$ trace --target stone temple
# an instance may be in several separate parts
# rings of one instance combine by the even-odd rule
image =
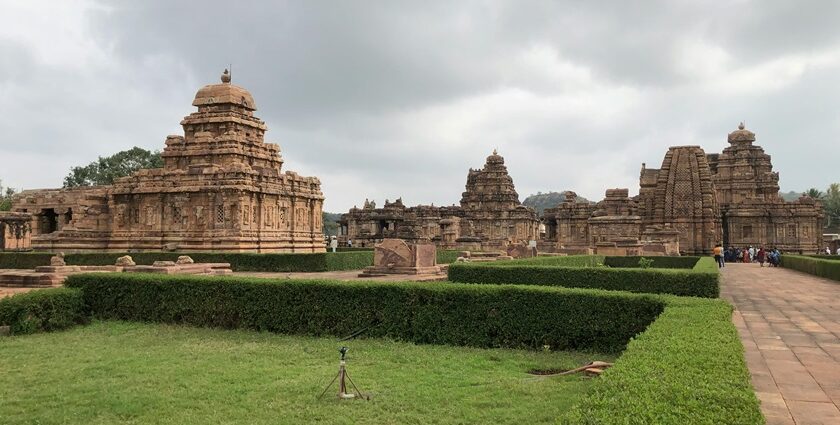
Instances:
[[[486,160],[484,167],[479,170],[469,169],[465,190],[459,205],[439,207],[420,205],[407,208],[400,198],[393,202],[386,201],[382,208],[376,208],[375,203],[366,200],[361,209],[355,207],[341,217],[339,242],[346,244],[349,239],[356,246],[369,246],[388,238],[399,238],[409,241],[432,240],[438,247],[451,249],[490,250],[503,250],[510,244],[526,243],[539,238],[539,220],[534,210],[521,204],[503,158],[494,151]]]
[[[753,246],[776,247],[785,252],[814,253],[819,249],[824,213],[820,202],[805,196],[794,202],[785,202],[779,194],[778,173],[772,171],[771,159],[755,141],[755,134],[741,126],[728,135],[729,146],[719,154],[707,154],[698,146],[676,146],[669,149],[659,169],[641,168],[639,195],[630,199],[627,189],[611,189],[606,191],[606,198],[597,204],[577,202],[572,192],[562,204],[545,211],[543,221],[546,231],[539,244],[540,250],[571,253],[597,252],[612,255],[643,255],[708,254],[716,243],[740,247]]]
[[[231,76],[226,69],[220,83],[205,86],[198,91],[192,104],[199,109],[180,121],[185,135],[167,136],[162,155],[165,167],[156,169],[143,169],[108,186],[23,191],[14,199],[12,210],[19,214],[29,214],[32,248],[37,250],[72,251],[127,251],[150,250],[268,252],[325,252],[322,228],[322,204],[324,199],[318,178],[301,176],[291,171],[282,172],[283,161],[278,145],[264,142],[266,124],[254,115],[257,106],[248,90],[231,83]]]

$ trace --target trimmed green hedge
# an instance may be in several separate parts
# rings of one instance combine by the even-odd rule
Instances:
[[[346,336],[359,329],[369,327],[364,336],[392,338],[420,343],[459,345],[483,347],[539,348],[546,344],[557,350],[571,349],[613,352],[622,350],[630,338],[643,331],[664,307],[662,301],[652,296],[600,291],[497,285],[478,286],[411,282],[394,283],[281,280],[277,281],[253,278],[180,276],[96,273],[70,276],[65,284],[69,287],[81,289],[86,303],[96,318],[173,323],[226,328],[242,328],[291,334]]]
[[[500,261],[481,263],[481,264],[493,267],[513,264],[520,265],[555,266],[556,267],[604,267],[605,256],[601,255],[574,255],[570,256],[541,256],[529,258],[517,259],[510,261]]]
[[[52,288],[32,291],[0,299],[0,325],[6,325],[10,326],[12,334],[23,334],[64,329],[88,321],[88,316],[82,296],[82,292],[76,289],[58,288]]]
[[[642,257],[652,261],[651,268],[682,269],[690,269],[694,268],[696,264],[701,257],[679,256],[651,256],[647,257],[641,256],[609,256],[604,259],[605,266],[620,268],[635,268],[639,267],[639,262]]]
[[[195,262],[222,263],[230,263],[233,271],[272,272],[310,272],[333,271],[362,269],[373,264],[373,251],[356,251],[352,252],[320,253],[218,253],[148,252],[124,253],[82,253],[66,254],[65,261],[70,265],[113,265],[118,257],[129,254],[137,264],[151,264],[155,261],[175,261],[180,255],[189,255]],[[0,268],[19,268],[30,269],[38,266],[49,265],[52,254],[48,253],[0,253]]]
[[[837,261],[840,260],[840,256],[836,255],[806,255],[806,257],[822,259],[829,260]]]
[[[630,342],[621,357],[598,380],[584,399],[571,411],[560,419],[560,423],[601,425],[648,424],[735,424],[754,425],[765,424],[750,379],[750,375],[744,361],[743,350],[737,331],[731,321],[731,306],[721,300],[703,300],[662,296],[667,303],[665,310],[645,332]]]
[[[780,263],[782,267],[787,268],[838,281],[840,281],[840,261],[829,259],[825,256],[822,258],[806,256],[790,255],[782,255]]]
[[[32,269],[38,266],[50,265],[50,258],[54,255],[49,253],[29,253],[7,252],[0,252],[0,269]]]
[[[437,264],[450,264],[455,262],[460,255],[462,251],[452,250],[442,250],[438,249],[436,252]]]
[[[701,258],[694,270],[610,268],[588,267],[565,267],[522,264],[518,261],[514,262],[480,263],[454,263],[449,267],[448,278],[454,282],[484,284],[515,284],[538,285],[615,290],[645,293],[667,294],[715,298],[719,296],[719,274],[716,268],[709,270],[706,263],[714,263],[712,258]]]
[[[493,266],[509,264],[516,264],[539,265],[565,267],[596,267],[631,268],[639,268],[639,262],[642,257],[652,261],[651,268],[680,269],[692,269],[702,257],[670,256],[652,256],[648,257],[638,256],[614,256],[592,255],[575,255],[571,256],[542,256],[530,258],[514,260],[514,262],[502,262],[484,263]]]
[[[337,247],[335,252],[353,252],[370,251],[374,251],[374,247]],[[327,250],[330,251],[330,249],[328,246]]]

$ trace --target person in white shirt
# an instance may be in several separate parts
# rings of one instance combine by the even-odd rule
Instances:
[[[836,251],[836,255],[840,256],[840,247],[838,247]]]

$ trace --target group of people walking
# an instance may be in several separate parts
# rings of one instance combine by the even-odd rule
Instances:
[[[725,267],[725,262],[759,263],[762,268],[766,262],[770,266],[778,268],[781,256],[781,252],[777,248],[766,249],[762,246],[757,249],[752,246],[744,248],[729,247],[725,251],[721,244],[717,244],[713,250],[713,254],[719,267]]]

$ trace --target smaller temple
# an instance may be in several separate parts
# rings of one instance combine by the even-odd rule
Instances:
[[[394,203],[386,200],[382,208],[377,208],[374,202],[366,200],[362,209],[354,207],[340,219],[341,231],[339,239],[342,244],[350,243],[354,246],[372,246],[388,238],[398,238],[411,242],[429,240],[439,247],[448,249],[489,250],[504,251],[509,244],[534,241],[539,237],[539,220],[534,210],[521,204],[503,158],[495,150],[487,159],[483,168],[468,171],[467,180],[460,205],[439,207],[422,205],[407,208],[399,198]]]
[[[574,192],[567,192],[564,202],[553,208],[545,209],[543,221],[546,228],[545,237],[539,243],[540,251],[571,254],[632,255],[678,255],[680,251],[679,232],[667,226],[643,226],[643,221],[636,199],[629,197],[629,189],[607,189],[604,200],[597,203],[579,202]]]
[[[771,156],[765,153],[763,148],[754,144],[756,136],[741,123],[735,131],[729,133],[727,140],[730,146],[724,149],[722,153],[709,155],[709,163],[713,173],[712,178],[721,215],[722,239],[725,246],[772,246],[786,252],[815,253],[821,248],[824,212],[821,202],[805,195],[792,202],[785,201],[779,194],[779,174],[773,171]]]
[[[14,212],[0,212],[0,252],[31,251],[31,223],[32,218],[31,214]]]

